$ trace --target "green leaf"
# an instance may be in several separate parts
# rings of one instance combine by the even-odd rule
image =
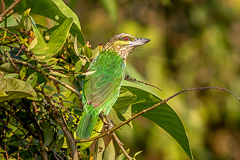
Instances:
[[[53,87],[52,89],[52,86],[48,85],[44,85],[42,86],[45,90],[46,91],[47,90],[51,92],[56,91]]]
[[[105,151],[105,146],[103,138],[98,138],[100,139],[97,139],[95,147],[95,152],[93,156],[93,159],[96,160],[102,160],[104,149]]]
[[[103,160],[115,160],[115,150],[114,145],[112,140],[111,140],[106,148],[104,152],[104,155]]]
[[[38,29],[33,26],[33,30],[35,35],[38,37],[39,41],[36,46],[32,49],[30,50],[34,52],[36,56],[45,56],[50,57],[54,55],[61,49],[64,44],[66,40],[71,27],[73,22],[73,20],[72,18],[68,18],[55,30],[48,43],[49,44],[46,44]]]
[[[22,66],[20,73],[20,77],[22,81],[25,77],[26,73],[26,67],[24,66]]]
[[[74,73],[79,73],[82,67],[82,60],[80,60],[76,63]]]
[[[0,96],[0,102],[12,99],[20,98],[31,97],[35,97],[37,96],[36,93],[32,87],[27,83],[21,80],[12,78],[3,78],[5,79],[0,79],[0,90],[6,93],[8,95],[6,96]]]
[[[31,74],[26,81],[29,85],[30,84],[33,88],[34,87],[37,81],[38,77],[37,72],[35,72]]]
[[[102,50],[103,46],[99,45],[101,46],[96,47],[92,52],[92,55],[91,59],[93,59],[97,57],[100,53]]]
[[[2,149],[0,149],[0,153],[5,153],[6,151]]]
[[[7,23],[6,23],[8,27],[14,27],[18,25],[18,24],[14,18],[14,16],[9,16],[11,17],[7,17]],[[0,22],[0,27],[5,27],[5,16],[2,22]]]
[[[76,35],[78,36],[78,40],[82,45],[83,47],[85,44],[85,40],[83,35],[81,31],[81,27],[77,15],[61,0],[22,0],[18,5],[13,8],[13,10],[19,13],[21,13],[30,8],[31,8],[31,14],[36,14],[44,16],[49,18],[55,21],[60,24],[64,22],[67,18],[73,18],[73,22],[74,22],[73,26],[71,27],[71,31],[70,31],[72,35]],[[4,0],[6,6],[10,6],[14,1],[15,0]]]
[[[132,112],[131,108],[132,108],[131,104],[137,99],[137,96],[130,92],[129,90],[123,88],[120,90],[120,94],[114,106],[113,107],[113,108],[117,114],[119,119],[122,121],[124,121],[129,118],[132,117]],[[132,128],[132,122],[131,122],[129,124]]]
[[[55,147],[56,143],[56,137],[54,137],[49,145],[48,150],[51,150]]]
[[[30,10],[32,9],[27,9],[27,10],[23,12],[22,17],[19,24],[19,29],[27,31],[30,31],[31,27],[31,20],[29,16]]]
[[[56,152],[57,152],[62,148],[64,141],[64,137],[63,137],[59,139],[56,145]]]
[[[60,26],[57,30],[55,30],[48,43],[49,51],[50,53],[47,54],[53,55],[55,54],[61,49],[65,42],[71,27],[73,22],[73,18],[69,18],[65,20]]]
[[[4,77],[5,79],[8,78],[16,78],[16,80],[19,76],[19,74],[15,73],[10,73],[12,74],[8,74],[4,75],[3,79]]]
[[[47,44],[44,39],[40,32],[36,26],[32,25],[33,30],[35,37],[32,42],[29,46],[28,50],[29,48],[29,50],[34,52],[35,54],[40,55],[45,53],[47,49],[48,49]]]
[[[4,91],[0,90],[0,97],[7,96],[8,96]]]
[[[187,154],[191,160],[192,158],[193,160],[192,152],[190,147],[189,140],[184,127],[180,119],[173,109],[168,105],[164,104],[147,112],[141,115],[144,117],[152,121],[158,125],[170,134],[180,145]],[[137,113],[154,105],[155,104],[160,102],[161,100],[154,92],[150,92],[150,91],[145,89],[148,87],[144,87],[135,83],[125,81],[122,88],[120,89],[126,89],[130,91],[132,93],[137,96],[137,98],[132,104],[132,111],[133,113]]]
[[[10,72],[14,72],[15,70],[14,71],[14,66],[10,63],[5,63],[0,66],[0,71]]]
[[[45,121],[44,120],[45,123],[43,125],[43,131],[44,143],[43,148],[49,145],[53,140],[54,136],[54,132],[52,127]]]
[[[29,44],[28,49],[30,51],[37,46],[38,43],[38,36],[35,34],[35,38],[32,40],[32,42]],[[36,33],[36,31],[34,33]],[[33,27],[34,28],[34,27]],[[33,30],[34,30],[34,29]],[[44,43],[45,43],[45,42]]]

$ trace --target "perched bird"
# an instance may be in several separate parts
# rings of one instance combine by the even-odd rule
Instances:
[[[81,119],[78,125],[76,133],[77,136],[83,139],[89,138],[98,119],[100,112],[104,112],[105,115],[109,115],[108,114],[119,96],[120,88],[125,77],[126,63],[126,59],[128,55],[135,47],[143,45],[151,40],[144,38],[137,38],[129,34],[125,33],[121,33],[112,37],[103,48],[102,52],[95,58],[89,67],[89,72],[92,72],[92,74],[87,75],[84,80],[83,90],[82,95],[82,102],[84,106],[84,111]]]

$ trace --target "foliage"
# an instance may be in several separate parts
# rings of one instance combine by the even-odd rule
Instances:
[[[82,142],[75,136],[76,126],[79,121],[82,112],[81,99],[81,90],[82,80],[92,59],[99,53],[99,48],[92,50],[89,44],[85,44],[85,41],[78,18],[73,11],[66,6],[61,0],[43,0],[39,1],[27,0],[22,0],[22,2],[14,8],[15,14],[10,15],[1,23],[0,34],[0,54],[1,58],[0,63],[0,117],[1,143],[0,155],[4,157],[17,158],[18,156],[23,157],[32,157],[36,159],[56,158],[60,157],[67,158],[76,158],[75,153],[83,159],[88,159],[92,156],[96,159],[125,159],[124,153],[116,156],[114,144],[112,140],[106,147],[101,137],[97,139],[94,154],[90,153],[89,147],[92,142]],[[114,109],[119,119],[123,122],[132,117],[132,115],[142,111],[161,101],[158,95],[151,91],[148,86],[137,85],[129,82],[124,82],[124,86],[121,89],[121,93]],[[176,140],[192,160],[192,155],[187,135],[180,119],[173,109],[168,104],[164,104],[146,113],[142,114],[143,117],[152,121],[166,131]],[[116,1],[101,0],[103,5],[112,17],[111,20],[116,20],[117,8]],[[43,23],[36,23],[30,14],[40,15],[48,18],[54,21],[54,25],[50,28],[44,27]],[[102,124],[100,120],[95,129],[100,132]],[[6,5],[13,3],[13,0],[5,0]],[[169,0],[164,3],[170,4]],[[94,138],[97,134],[91,136]],[[42,8],[45,9],[43,13]],[[132,126],[130,121],[129,125]]]
[[[83,149],[88,147],[91,143],[70,144],[71,140],[74,140],[76,127],[82,112],[81,101],[81,90],[82,80],[92,57],[98,49],[92,51],[88,45],[84,45],[84,40],[78,20],[73,12],[64,15],[64,10],[69,10],[67,6],[63,6],[61,1],[46,1],[37,2],[25,1],[20,3],[18,7],[14,8],[16,12],[22,13],[23,9],[28,9],[21,14],[13,14],[8,17],[1,23],[1,84],[0,88],[1,94],[0,98],[1,102],[1,131],[4,135],[1,135],[3,152],[2,156],[15,158],[19,154],[20,157],[32,157],[37,159],[40,155],[43,159],[57,157],[73,157],[75,145],[81,146],[79,152],[83,159],[90,157]],[[142,87],[130,87],[124,86],[121,90],[120,97],[114,108],[120,119],[125,120],[131,117],[131,112],[136,113],[160,101],[159,97],[150,92],[139,89]],[[181,121],[173,110],[166,104],[161,108],[166,108],[164,112],[156,110],[142,115],[156,123],[164,129],[178,141],[190,158],[192,157],[187,136]],[[53,19],[52,15],[58,15],[62,21],[54,19],[60,24],[48,29],[36,23],[30,15],[30,7],[32,12]],[[113,159],[116,157],[112,140],[107,147],[103,154],[103,159]],[[39,6],[45,7],[49,7],[48,11],[50,14],[39,12]],[[165,115],[159,119],[155,112]],[[7,6],[12,2],[6,1]],[[170,128],[179,128],[177,131]],[[50,7],[54,3],[56,7]],[[127,116],[124,110],[128,111]],[[97,145],[103,142],[98,141]],[[102,155],[97,154],[98,157]]]

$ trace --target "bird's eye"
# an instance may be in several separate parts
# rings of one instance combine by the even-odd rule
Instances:
[[[125,38],[124,36],[124,40],[127,41],[130,39],[130,38],[126,36]]]

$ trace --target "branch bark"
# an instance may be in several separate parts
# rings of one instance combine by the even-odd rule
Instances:
[[[21,0],[14,0],[16,1],[12,3],[0,16],[0,23],[3,19],[3,17],[7,15],[7,13],[11,11],[17,4],[21,2]]]
[[[63,120],[61,116],[57,114],[56,114],[54,115],[53,115],[55,119],[55,120],[59,126],[60,126],[63,131],[69,145],[71,149],[72,155],[72,159],[74,160],[78,160],[78,154],[76,146],[76,142],[70,131],[68,129]]]
[[[41,149],[41,155],[43,160],[48,160],[48,155],[45,149],[46,148],[43,148],[44,141],[43,137],[42,132],[36,120],[32,114],[30,110],[30,105],[27,104],[29,103],[24,103],[23,99],[21,102],[20,102],[22,106],[25,110],[26,112],[29,116],[38,134],[39,142]]]

